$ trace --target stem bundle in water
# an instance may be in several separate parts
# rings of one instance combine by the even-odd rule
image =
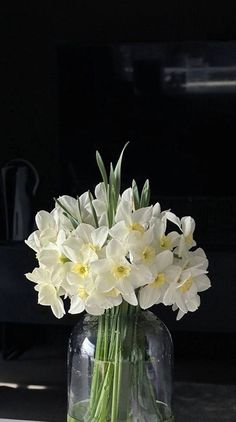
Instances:
[[[154,374],[150,356],[146,349],[145,338],[145,330],[138,326],[138,321],[141,315],[139,307],[135,307],[130,305],[124,301],[121,305],[106,311],[104,315],[98,317],[96,348],[93,363],[92,377],[90,389],[90,396],[88,401],[83,403],[81,413],[81,403],[77,403],[77,412],[75,411],[72,418],[68,418],[70,422],[173,422],[168,406],[163,403],[157,401],[157,393],[149,372],[150,364]]]

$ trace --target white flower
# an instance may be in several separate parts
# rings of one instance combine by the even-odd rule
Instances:
[[[64,273],[61,268],[61,266],[56,266],[53,268],[48,269],[44,268],[35,268],[32,273],[24,274],[32,282],[36,283],[35,290],[38,291],[38,303],[46,306],[50,306],[54,315],[58,318],[62,318],[65,313],[63,302],[60,296],[62,294],[61,285],[63,281],[64,277]]]
[[[176,225],[177,225],[178,229],[179,228],[181,227],[181,223],[179,218],[172,212],[169,210],[165,211],[164,210],[161,214],[161,217],[162,221],[166,221],[167,220],[171,222]]]
[[[206,261],[204,257],[202,259],[202,266],[199,259],[197,266],[188,267],[183,270],[178,280],[171,284],[169,286],[167,290],[164,295],[163,302],[166,305],[174,305],[173,310],[179,309],[177,320],[181,318],[186,313],[189,311],[192,312],[196,311],[200,305],[200,297],[197,293],[207,290],[211,286],[209,278],[206,275],[207,272],[206,267]],[[190,264],[191,266],[191,259]]]
[[[136,264],[141,263],[145,265],[149,265],[152,263],[156,256],[157,250],[153,242],[153,230],[149,229],[145,232],[144,232],[142,236],[132,236],[126,244],[127,248],[129,251],[129,257],[131,261],[131,262]]]
[[[59,230],[55,243],[51,242],[48,243],[47,246],[38,251],[37,255],[37,259],[39,260],[40,265],[43,265],[47,267],[53,266],[57,264],[63,264],[68,261],[68,260],[63,253],[63,243],[65,242],[66,238],[66,234],[64,230]]]
[[[118,289],[114,288],[108,292],[104,292],[102,293],[96,289],[94,289],[92,294],[89,297],[87,301],[87,309],[89,309],[89,313],[91,313],[95,315],[97,315],[98,309],[103,310],[111,308],[115,306],[119,306],[122,302],[122,297]]]
[[[159,203],[157,203],[159,202],[155,203],[153,207],[153,211],[152,216],[151,223],[152,225],[154,221],[155,222],[157,219],[160,220],[161,220],[161,207]]]
[[[116,223],[110,230],[110,235],[115,239],[119,241],[124,242],[125,240],[129,241],[132,236],[141,236],[148,229],[150,222],[152,214],[152,206],[140,208],[134,211],[133,212],[132,205],[129,200],[122,198],[118,206],[115,218]]]
[[[74,285],[70,291],[71,307],[70,305],[69,313],[74,314],[80,313],[84,311],[84,310],[93,315],[99,315],[103,314],[105,309],[112,308],[114,306],[118,306],[122,301],[122,297],[120,293],[117,289],[113,289],[108,292],[101,292],[94,287],[94,283],[88,283],[84,285],[80,284],[78,285]]]
[[[83,248],[83,242],[80,238],[71,237],[65,241],[62,247],[63,253],[71,262],[68,262],[67,265],[68,270],[67,277],[68,282],[72,284],[78,284],[82,283],[84,285],[85,282],[90,280],[92,276],[90,269],[90,265],[93,260],[97,259],[97,256],[91,248]]]
[[[63,224],[63,228],[67,228],[69,230],[73,230],[80,222],[84,222],[90,224],[94,223],[90,204],[88,192],[84,192],[77,200],[73,197],[66,195],[60,196],[58,199],[59,203],[56,202],[56,206],[55,207],[57,211],[59,221]],[[64,215],[66,211],[64,210],[68,210],[68,217]]]
[[[70,283],[67,290],[69,294],[71,302],[69,313],[73,314],[77,314],[82,312],[87,309],[87,301],[90,295],[94,288],[93,281],[92,283],[91,277],[89,280],[85,281],[83,279],[79,279],[74,283]]]
[[[98,184],[95,188],[95,198],[92,202],[97,216],[98,218],[99,226],[105,225],[107,226],[108,224],[107,217],[108,203],[107,198],[107,194],[104,182]]]
[[[134,203],[133,192],[132,188],[130,187],[123,191],[122,195],[121,196],[120,201],[123,202],[130,204],[128,205],[131,211],[134,211],[135,209]],[[117,218],[119,218],[118,215],[119,215],[119,211],[117,210],[118,211],[117,216]],[[122,215],[121,218],[122,220]]]
[[[177,266],[172,265],[173,261],[173,256],[172,252],[166,250],[160,253],[156,256],[154,261],[151,266],[152,275],[152,279],[150,283],[140,289],[139,296],[139,301],[140,305],[143,309],[147,309],[155,304],[161,303],[164,295],[170,284],[178,280],[181,272],[181,268]]]
[[[127,258],[127,250],[116,240],[112,239],[108,244],[106,248],[106,258],[95,261],[91,264],[93,271],[97,274],[96,281],[96,286],[99,291],[104,292],[110,292],[115,288],[120,292],[125,300],[132,305],[138,305],[135,289],[149,282],[151,278],[151,274],[145,266],[141,265],[135,265],[130,263]]]
[[[176,246],[177,246],[180,235],[177,232],[173,231],[167,234],[166,233],[166,221],[165,219],[163,220],[157,220],[155,224],[152,227],[153,235],[154,239],[153,241],[156,247],[157,251],[170,250],[171,250]]]
[[[205,253],[202,248],[197,248],[196,250],[192,251],[185,251],[185,253],[182,257],[178,257],[175,255],[174,263],[177,265],[181,266],[183,270],[184,269],[194,267],[199,267],[205,270],[207,270],[208,266],[208,260]]]
[[[176,250],[177,253],[179,257],[181,257],[190,249],[194,246],[196,245],[196,243],[193,238],[193,234],[195,229],[195,222],[193,218],[189,216],[181,218],[181,227],[182,235],[181,235],[179,240],[179,244]]]
[[[82,247],[84,249],[88,249],[91,254],[91,250],[95,256],[95,259],[99,257],[101,254],[102,248],[104,245],[107,239],[108,233],[108,228],[105,226],[95,228],[91,225],[83,223],[81,223],[73,233],[73,236],[80,239],[83,242]]]
[[[55,242],[58,234],[58,227],[54,218],[53,214],[43,210],[37,213],[35,218],[38,229],[31,234],[25,242],[26,244],[36,252],[39,252],[42,248],[46,246],[51,242]]]
[[[174,213],[169,210],[166,210],[161,212],[161,208],[159,203],[157,201],[153,207],[153,212],[151,221],[151,225],[156,223],[158,219],[160,221],[161,221],[165,223],[165,227],[166,229],[167,220],[168,220],[179,227],[180,229],[181,224],[180,220]]]

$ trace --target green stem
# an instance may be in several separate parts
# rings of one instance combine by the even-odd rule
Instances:
[[[96,402],[99,396],[98,395],[99,386],[100,370],[101,372],[100,363],[102,346],[103,330],[103,321],[102,317],[98,317],[98,326],[97,341],[95,355],[93,372],[91,389],[90,396],[89,406],[88,411],[88,415],[92,415],[94,407],[96,406]]]
[[[119,367],[121,363],[120,360],[120,341],[121,335],[120,328],[120,314],[117,319],[116,334],[115,356],[114,363],[114,371],[113,384],[112,401],[111,418],[111,422],[116,422],[117,420],[118,407],[119,399],[118,395],[119,395],[120,370]]]
[[[109,393],[109,387],[111,382],[112,368],[112,364],[108,362],[108,369],[107,367],[105,378],[104,378],[100,393],[98,397],[99,397],[99,401],[98,401],[94,416],[94,419],[91,420],[94,422],[99,417],[100,417],[100,421],[98,422],[106,421],[106,416],[105,412],[107,407],[107,401]]]
[[[110,315],[107,313],[105,313],[104,318],[104,352],[103,357],[104,361],[107,361],[108,357],[108,345],[109,327],[109,319]]]

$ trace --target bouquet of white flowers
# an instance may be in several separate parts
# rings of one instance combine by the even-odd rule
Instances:
[[[121,193],[121,166],[123,154],[126,144],[115,167],[111,163],[108,175],[100,154],[96,153],[97,162],[103,181],[97,185],[94,192],[88,191],[75,198],[65,195],[55,199],[55,207],[51,212],[41,211],[36,214],[37,230],[32,233],[26,241],[27,245],[35,251],[39,266],[25,276],[35,284],[35,289],[38,293],[38,304],[50,306],[55,316],[60,319],[65,313],[63,298],[70,301],[69,313],[78,314],[84,311],[95,316],[110,315],[114,317],[131,309],[146,309],[158,304],[170,305],[179,319],[188,312],[196,311],[201,303],[199,293],[211,287],[207,273],[208,261],[202,248],[197,248],[194,240],[195,220],[189,216],[179,218],[170,210],[162,211],[159,203],[150,206],[150,187],[147,179],[140,193],[136,182],[132,180],[132,186]],[[109,337],[104,324],[97,339],[97,353],[104,351],[106,357],[115,360],[120,352],[121,340],[116,338],[118,319],[113,331],[109,330]],[[105,414],[97,420],[90,405],[90,419],[83,419],[94,421],[116,421],[118,401],[111,398],[112,418],[107,420]],[[111,338],[119,343],[111,353]],[[92,401],[98,403],[98,398],[92,389]],[[114,374],[110,379],[119,381],[119,377]],[[95,364],[94,371],[94,383],[97,377]],[[119,389],[113,385],[117,395]]]

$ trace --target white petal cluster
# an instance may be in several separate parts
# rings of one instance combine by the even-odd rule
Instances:
[[[208,262],[203,249],[192,249],[197,245],[194,240],[195,220],[190,216],[179,218],[169,210],[161,212],[160,203],[135,209],[135,198],[132,188],[127,189],[118,198],[112,226],[110,228],[107,216],[108,200],[104,181],[95,187],[94,197],[87,191],[77,199],[69,196],[62,196],[57,199],[55,208],[49,213],[45,211],[38,212],[36,216],[37,230],[32,233],[26,241],[27,245],[35,251],[39,266],[25,276],[35,284],[35,289],[38,293],[38,304],[50,306],[55,316],[60,319],[65,313],[64,302],[69,299],[69,313],[76,314],[85,311],[94,315],[102,315],[106,309],[119,306],[123,300],[134,306],[139,305],[144,309],[160,303],[172,306],[172,310],[178,310],[177,320],[187,313],[195,311],[200,305],[199,293],[211,287],[207,272]]]

